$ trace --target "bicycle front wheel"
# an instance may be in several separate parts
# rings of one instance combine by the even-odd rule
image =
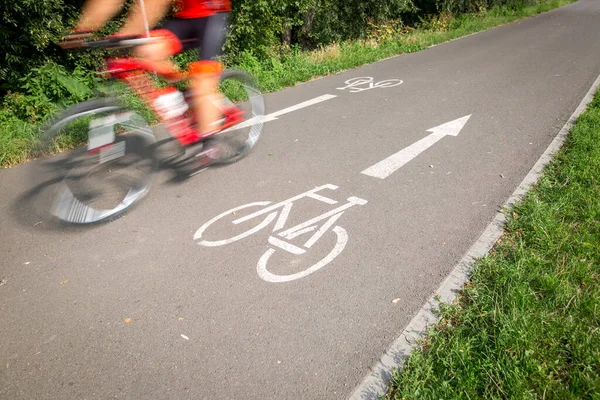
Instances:
[[[256,144],[262,133],[264,112],[265,112],[264,100],[253,78],[244,72],[236,70],[225,70],[222,75],[220,83],[220,91],[224,96],[221,108],[227,118],[235,118],[237,123],[219,133],[213,140],[218,149],[217,163],[233,163],[244,157]]]
[[[49,214],[62,221],[74,224],[89,224],[114,219],[140,200],[149,191],[151,174],[154,168],[154,160],[150,146],[155,141],[150,129],[142,118],[134,112],[121,108],[113,101],[105,99],[81,103],[59,117],[43,133],[40,141],[39,154],[53,153],[72,148],[60,156],[43,159],[40,165],[56,177],[57,185]],[[80,145],[87,141],[87,146]]]

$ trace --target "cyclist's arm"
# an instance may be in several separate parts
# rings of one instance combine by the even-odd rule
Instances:
[[[145,25],[142,10],[138,3],[136,3],[129,15],[125,24],[117,34],[130,35],[143,34],[145,31]],[[171,0],[146,0],[145,2],[146,16],[148,20],[148,27],[153,28],[161,19],[165,15],[166,15],[171,4]]]
[[[126,0],[87,0],[82,9],[81,15],[75,29],[77,31],[94,31],[100,28],[118,12]]]

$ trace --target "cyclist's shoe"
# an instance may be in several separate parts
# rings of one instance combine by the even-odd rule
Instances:
[[[232,107],[225,111],[223,122],[220,128],[221,131],[244,121],[244,116],[245,112],[237,107]]]
[[[198,140],[203,141],[227,129],[244,121],[244,111],[236,107],[232,107],[232,108],[225,111],[223,118],[213,122],[210,127],[215,127],[215,129],[201,135]]]

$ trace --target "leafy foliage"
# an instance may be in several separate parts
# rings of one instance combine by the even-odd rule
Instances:
[[[246,0],[234,1],[227,50],[236,57],[244,52],[249,52],[261,58],[270,56],[272,52],[282,47],[298,45],[304,48],[311,48],[336,42],[365,37],[369,31],[368,22],[378,23],[393,20],[400,20],[404,14],[418,11],[412,0]]]
[[[53,44],[60,37],[69,16],[73,16],[75,10],[67,8],[62,0],[29,0],[17,1],[1,0],[3,4],[0,8],[3,22],[0,26],[0,53],[4,59],[0,65],[0,82],[2,86],[15,85],[20,77],[26,74],[28,65],[38,65],[50,59],[60,58],[57,50]]]
[[[0,16],[2,20],[0,27],[0,95],[9,90],[15,91],[20,88],[22,78],[31,72],[33,68],[40,67],[47,63],[52,61],[71,69],[78,67],[90,69],[96,68],[101,60],[102,51],[76,53],[63,51],[57,44],[72,27],[85,0],[0,0]],[[107,34],[116,30],[123,18],[128,7],[123,10],[106,28],[102,33]],[[133,0],[128,0],[127,7],[131,4]]]
[[[233,0],[229,36],[226,47],[230,60],[235,60],[244,53],[250,53],[262,60],[278,54],[289,47],[314,48],[348,40],[365,38],[374,32],[373,26],[392,26],[396,29],[417,24],[440,13],[452,15],[468,12],[477,12],[501,5],[511,9],[523,4],[537,4],[541,0]],[[3,22],[0,26],[0,94],[19,89],[20,79],[29,73],[30,69],[52,61],[71,69],[79,66],[90,69],[96,68],[103,52],[67,53],[56,45],[73,24],[85,0],[0,0],[0,14]],[[127,10],[137,0],[127,0],[125,9],[103,30],[102,35],[115,31],[121,23]]]
[[[20,78],[21,86],[18,92],[8,92],[3,101],[3,112],[12,114],[18,118],[35,122],[41,121],[50,113],[57,108],[85,100],[90,98],[98,79],[91,73],[78,66],[73,72],[69,73],[66,68],[50,61],[42,67],[32,68],[24,77]]]

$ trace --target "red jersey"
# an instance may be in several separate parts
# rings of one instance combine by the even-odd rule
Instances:
[[[224,12],[231,12],[231,4],[230,0],[208,0],[209,3],[211,3],[211,6],[215,13]]]
[[[231,12],[231,5],[230,0],[177,0],[176,6],[177,10],[175,16],[182,19],[201,18],[210,16],[218,12]]]

